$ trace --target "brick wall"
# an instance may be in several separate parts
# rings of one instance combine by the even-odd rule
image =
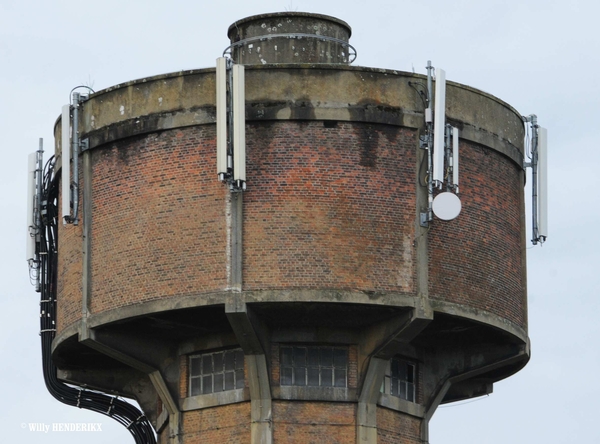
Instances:
[[[414,292],[415,132],[400,128],[364,123],[279,121],[251,123],[248,129],[248,191],[244,196],[244,290],[288,288],[338,288],[374,291]],[[149,300],[221,290],[227,288],[226,187],[215,179],[214,127],[209,125],[152,134],[142,138],[131,138],[93,151],[92,295],[91,308],[93,313]],[[485,309],[525,327],[526,315],[520,224],[521,194],[519,170],[513,162],[494,151],[463,141],[461,147],[461,185],[462,215],[452,221],[433,223],[430,232],[430,297]],[[68,302],[59,309],[59,326],[77,319],[82,308],[76,306],[81,294],[81,226],[60,231],[59,284],[60,298]]]
[[[271,288],[336,288],[410,292],[414,290],[413,244],[415,209],[415,165],[416,137],[414,132],[396,127],[376,124],[311,121],[279,121],[275,122],[252,122],[247,132],[247,165],[248,191],[244,196],[244,288],[248,290]]]
[[[415,417],[384,408],[378,406],[377,411],[378,441],[379,444],[421,444],[420,433],[420,426],[421,420]]]
[[[294,122],[267,122],[252,124],[248,130],[248,191],[245,195],[244,244],[244,289],[283,288],[345,288],[410,292],[414,289],[413,240],[414,194],[411,190],[415,167],[415,133],[391,126],[352,123]],[[226,289],[226,210],[227,188],[215,179],[215,145],[214,126],[207,125],[131,138],[92,150],[92,313],[165,297],[181,296]],[[80,294],[80,277],[65,268],[69,262],[80,258],[81,238],[72,243],[68,237],[61,240],[63,276],[61,298]]]
[[[337,444],[356,444],[356,427],[355,423],[356,405],[351,403],[280,401],[273,401],[273,439],[275,443],[304,444],[320,443]]]
[[[216,180],[214,126],[201,126],[152,134],[139,138],[130,138],[93,151],[92,295],[92,313],[159,298],[197,294],[226,288],[226,188]]]
[[[249,444],[251,439],[250,432],[250,402],[245,402],[199,410],[189,411],[183,413],[183,426],[182,428],[183,440],[186,444],[203,444],[207,443],[216,444]]]
[[[520,179],[521,169],[507,158],[496,152],[475,144],[462,141],[460,147],[460,196],[462,203],[462,212],[456,219],[449,221],[434,220],[429,233],[430,245],[429,265],[430,287],[430,297],[466,305],[496,314],[526,328],[526,295],[521,238],[522,232],[520,211],[523,192]]]
[[[59,207],[58,235],[59,245],[57,259],[57,290],[59,301],[57,305],[57,332],[59,333],[65,328],[82,318],[82,267],[83,263],[82,246],[81,206],[79,217],[80,221],[79,225],[75,225],[69,224],[65,226],[62,222],[62,196],[59,196],[58,209]],[[80,193],[80,203],[82,200],[82,193]]]
[[[180,381],[179,388],[179,395],[181,399],[188,397],[189,387],[189,355],[181,355],[179,358],[179,364],[180,376],[179,383]]]

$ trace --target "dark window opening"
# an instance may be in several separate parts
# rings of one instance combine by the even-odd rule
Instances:
[[[348,371],[348,348],[313,346],[282,346],[281,350],[280,373],[280,385],[285,386],[337,387],[347,387]]]
[[[189,359],[189,390],[190,396],[215,393],[242,388],[244,387],[244,355],[242,349],[235,349],[192,356]]]
[[[401,358],[391,358],[388,368],[385,374],[383,388],[383,392],[411,402],[416,402],[416,364]]]

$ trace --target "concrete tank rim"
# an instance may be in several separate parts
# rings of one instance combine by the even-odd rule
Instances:
[[[289,12],[280,12],[266,13],[254,15],[237,20],[228,27],[227,34],[228,38],[230,38],[230,34],[234,28],[252,21],[256,21],[262,19],[278,17],[302,17],[313,18],[333,22],[347,28],[348,32],[348,37],[350,38],[352,34],[352,27],[346,22],[336,17],[323,14],[291,11]]]
[[[280,64],[248,65],[244,68],[248,70],[307,69],[334,70],[350,71],[374,73],[404,77],[411,77],[422,80],[426,80],[426,75],[407,71],[361,66],[357,66],[333,64],[314,64],[306,63],[304,64]],[[89,95],[88,100],[95,99],[103,95],[119,89],[124,89],[135,85],[173,78],[212,73],[217,69],[213,67],[175,71],[131,80],[113,85],[95,92]],[[492,94],[482,90],[460,83],[452,81],[447,81],[447,84],[457,88],[469,91],[494,101],[505,107],[516,115],[522,122],[522,114],[517,111],[512,105]],[[53,132],[54,133],[61,120],[61,115],[59,114],[55,121]]]
[[[216,67],[208,68],[201,68],[186,70],[174,71],[166,73],[145,77],[135,79],[112,85],[89,94],[88,99],[82,103],[84,103],[92,99],[95,99],[103,95],[119,89],[124,89],[134,85],[153,82],[160,80],[182,77],[206,73],[215,72]],[[54,122],[53,132],[55,132],[57,127],[61,121],[62,114],[59,114]]]
[[[417,306],[420,300],[418,296],[393,292],[382,294],[386,300],[375,301],[362,291],[329,290],[330,298],[325,300],[315,295],[321,294],[323,290],[297,290],[263,290],[247,291],[243,293],[243,298],[246,303],[286,303],[293,302],[332,303],[347,304],[359,306],[364,305],[371,305],[408,308]],[[128,305],[92,314],[85,321],[87,326],[92,329],[151,315],[157,313],[195,308],[224,305],[230,294],[226,291],[217,291],[209,293],[198,294],[166,299],[157,299]],[[529,343],[528,326],[520,326],[508,319],[497,314],[488,311],[441,300],[430,299],[431,307],[435,313],[444,314],[476,322],[510,335],[524,343]],[[80,318],[62,328],[53,340],[52,347],[53,352],[68,338],[81,333],[82,319]],[[341,294],[350,299],[342,302],[336,302],[334,295]],[[393,303],[388,298],[398,299]]]

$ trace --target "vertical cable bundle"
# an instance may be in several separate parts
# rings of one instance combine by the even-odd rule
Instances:
[[[51,348],[56,330],[56,285],[57,253],[56,249],[58,212],[57,206],[58,194],[57,181],[53,179],[54,157],[48,161],[45,168],[40,202],[41,206],[42,224],[41,235],[37,253],[40,265],[41,294],[40,315],[43,370],[46,387],[52,395],[59,401],[69,405],[94,411],[109,416],[124,425],[134,437],[136,444],[156,444],[156,439],[152,425],[141,411],[131,404],[112,396],[82,388],[73,387],[60,381],[57,376],[57,369],[51,358]]]

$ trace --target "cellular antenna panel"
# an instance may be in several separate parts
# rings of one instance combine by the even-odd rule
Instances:
[[[547,129],[539,126],[538,131],[538,212],[538,237],[546,238],[548,234],[548,201],[547,170]]]
[[[227,92],[226,69],[227,59],[223,57],[216,59],[216,116],[217,138],[217,174],[227,174]]]
[[[445,118],[446,88],[445,71],[439,68],[436,69],[435,94],[434,119],[433,165],[433,180],[439,183],[443,182],[444,176],[444,156],[445,152],[444,148],[445,136]]]
[[[71,203],[70,182],[70,157],[71,153],[70,136],[70,105],[65,105],[62,107],[61,128],[62,132],[61,143],[61,154],[62,160],[61,164],[62,184],[62,216],[63,224],[66,225],[67,221],[71,214],[70,207]]]

